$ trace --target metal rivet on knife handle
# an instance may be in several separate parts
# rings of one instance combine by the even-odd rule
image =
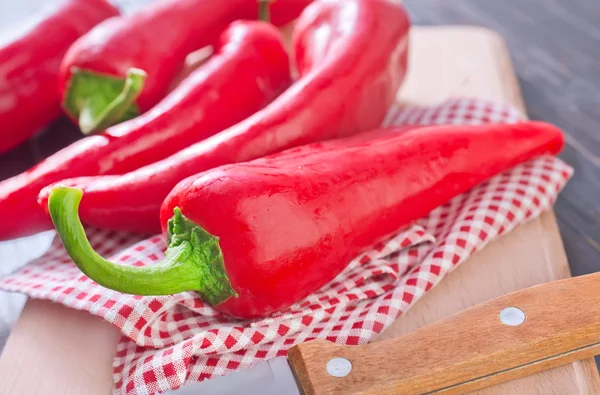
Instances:
[[[337,357],[328,361],[326,367],[328,374],[334,377],[344,377],[348,375],[352,369],[352,365],[350,361],[344,358]]]
[[[503,324],[511,326],[519,326],[525,321],[526,317],[524,311],[516,307],[508,307],[503,309],[500,313],[500,320]]]

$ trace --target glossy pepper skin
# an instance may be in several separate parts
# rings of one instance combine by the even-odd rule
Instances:
[[[161,221],[168,243],[167,260],[148,267],[128,267],[108,262],[93,252],[77,217],[77,207],[82,195],[81,190],[67,187],[56,187],[50,195],[49,209],[60,236],[70,255],[83,272],[99,284],[122,292],[144,295],[162,295],[186,291],[198,291],[203,299],[220,311],[237,318],[249,319],[267,316],[301,300],[333,280],[354,257],[458,195],[499,173],[543,154],[557,154],[564,145],[562,131],[551,125],[540,122],[524,122],[519,124],[457,125],[422,127],[368,141],[328,142],[310,145],[248,162],[222,166],[185,179],[175,187],[164,202],[161,212]]]
[[[205,170],[225,164],[245,161],[306,143],[351,135],[379,127],[392,103],[406,72],[407,60],[409,20],[403,7],[384,0],[319,0],[307,7],[298,20],[293,35],[293,48],[299,80],[268,106],[235,126],[168,158],[119,177],[97,177],[62,180],[60,184],[80,187],[87,196],[80,206],[80,215],[84,223],[102,228],[145,233],[160,232],[159,212],[161,203],[175,185],[184,178]],[[47,207],[48,187],[40,195],[40,206]]]
[[[161,159],[226,128],[249,116],[272,100],[291,83],[289,60],[280,32],[272,25],[257,21],[236,21],[223,33],[221,44],[213,57],[190,75],[173,91],[150,111],[136,118],[109,128],[104,133],[83,138],[46,159],[28,171],[0,183],[0,239],[15,238],[51,228],[52,224],[44,210],[37,203],[37,195],[43,187],[66,177],[102,174],[120,174]]]
[[[29,21],[24,21],[21,27],[0,43],[0,155],[29,139],[34,133],[45,126],[61,114],[60,99],[56,91],[61,60],[70,46],[81,36],[105,19],[118,14],[118,10],[104,0],[65,0],[44,8]]]
[[[196,50],[215,43],[226,26],[237,19],[257,20],[259,5],[257,0],[157,0],[129,15],[110,19],[99,25],[76,42],[69,50],[62,62],[59,87],[63,108],[71,118],[78,121],[83,133],[90,134],[149,110],[165,96],[171,84],[183,66],[187,55]],[[270,5],[271,22],[278,26],[294,20],[311,0],[279,0]],[[125,84],[132,71],[140,82],[134,87]]]

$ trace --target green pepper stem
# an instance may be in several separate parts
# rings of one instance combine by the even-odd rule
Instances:
[[[175,208],[175,214],[169,222],[168,247],[165,260],[154,265],[141,267],[116,264],[105,259],[95,252],[88,240],[78,214],[79,205],[83,195],[82,189],[58,186],[50,191],[48,206],[51,217],[59,236],[69,255],[82,272],[97,283],[107,288],[124,293],[140,295],[167,295],[187,291],[197,291],[209,304],[216,305],[232,296],[237,298],[237,294],[232,288],[224,269],[222,253],[218,243],[218,239],[184,217],[179,209]]]
[[[259,6],[259,11],[258,15],[259,17],[258,19],[265,22],[270,22],[270,8],[269,10],[271,0],[258,0]]]
[[[131,68],[128,71],[122,90],[116,98],[112,101],[96,116],[94,116],[94,105],[88,102],[81,107],[79,115],[79,126],[83,134],[88,135],[101,131],[119,121],[135,102],[141,93],[143,88],[147,74],[142,69]]]

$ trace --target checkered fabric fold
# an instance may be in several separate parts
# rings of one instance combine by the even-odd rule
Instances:
[[[114,361],[115,394],[152,394],[231,372],[286,353],[290,346],[316,338],[322,338],[342,344],[354,345],[369,342],[468,257],[494,239],[549,209],[572,174],[572,169],[557,158],[542,157],[500,174],[433,211],[396,235],[354,259],[340,275],[322,289],[291,307],[268,318],[252,322],[235,320],[221,314],[201,301],[197,294],[191,292],[162,297],[146,297],[127,295],[105,289],[84,276],[71,261],[57,238],[46,254],[0,281],[0,289],[24,293],[34,298],[47,299],[100,316],[120,329],[123,335],[118,345]],[[459,97],[432,108],[396,107],[389,112],[383,125],[512,123],[520,119],[520,113],[508,105]],[[89,239],[99,253],[124,265],[151,265],[163,259],[165,244],[161,235],[143,240],[138,236],[88,228]]]

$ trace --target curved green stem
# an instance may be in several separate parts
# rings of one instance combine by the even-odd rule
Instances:
[[[132,68],[128,70],[122,91],[98,114],[96,114],[97,110],[93,104],[89,101],[84,104],[80,109],[79,118],[79,126],[83,134],[88,135],[96,132],[101,131],[119,121],[135,102],[141,93],[146,77],[146,73],[140,69]]]
[[[168,247],[165,260],[154,265],[141,267],[115,264],[105,259],[95,252],[88,240],[78,215],[78,208],[83,194],[82,189],[58,186],[50,192],[48,206],[53,223],[69,255],[82,272],[102,286],[125,293],[140,295],[165,295],[187,291],[197,291],[209,304],[216,305],[237,294],[230,284],[224,268],[222,252],[218,244],[218,239],[184,217],[179,209],[174,209],[174,215],[169,222]]]
[[[270,10],[269,8],[271,0],[258,0],[259,4],[259,14],[258,12],[259,17],[258,19],[265,22],[270,22]]]

